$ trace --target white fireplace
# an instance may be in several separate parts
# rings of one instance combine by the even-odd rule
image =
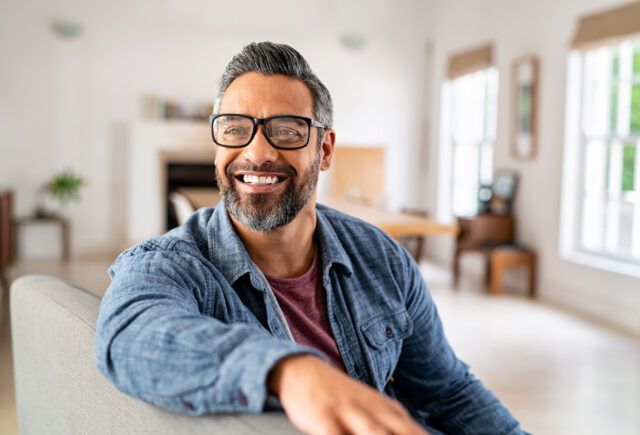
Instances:
[[[136,243],[147,238],[162,234],[166,231],[165,223],[166,207],[166,196],[165,187],[167,162],[209,162],[213,164],[215,148],[211,139],[208,124],[204,122],[182,121],[151,121],[134,123],[130,126],[128,146],[128,174],[126,236],[128,244]]]

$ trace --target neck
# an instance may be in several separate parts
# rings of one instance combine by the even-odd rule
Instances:
[[[316,226],[315,193],[307,204],[299,213],[293,221],[286,225],[266,233],[253,231],[243,226],[230,214],[231,220],[239,236],[253,261],[265,275],[282,278],[291,278],[303,275],[311,266],[316,250],[314,236]]]

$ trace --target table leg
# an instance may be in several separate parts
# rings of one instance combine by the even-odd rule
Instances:
[[[69,261],[70,257],[70,236],[69,225],[66,220],[61,222],[61,232],[62,252],[62,256],[64,261]]]

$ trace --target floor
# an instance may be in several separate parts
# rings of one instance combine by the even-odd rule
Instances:
[[[448,338],[460,358],[469,364],[473,372],[502,400],[528,431],[537,434],[640,434],[640,341],[604,327],[517,295],[486,296],[477,279],[463,278],[459,291],[452,291],[449,272],[433,265],[423,264],[423,269],[442,318]],[[14,277],[29,273],[44,273],[58,276],[100,294],[109,282],[106,272],[110,259],[64,262],[52,261],[22,261],[14,268]],[[0,323],[0,434],[17,434],[13,385],[7,298],[4,294]]]

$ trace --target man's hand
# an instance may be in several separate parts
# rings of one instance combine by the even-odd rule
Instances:
[[[427,435],[426,431],[414,421],[405,409],[397,402],[381,394],[373,388],[352,379],[315,356],[303,355],[286,358],[279,362],[269,375],[268,386],[270,392],[277,395],[289,419],[297,428],[306,433],[327,435],[342,434],[361,434],[365,435],[388,434]]]

